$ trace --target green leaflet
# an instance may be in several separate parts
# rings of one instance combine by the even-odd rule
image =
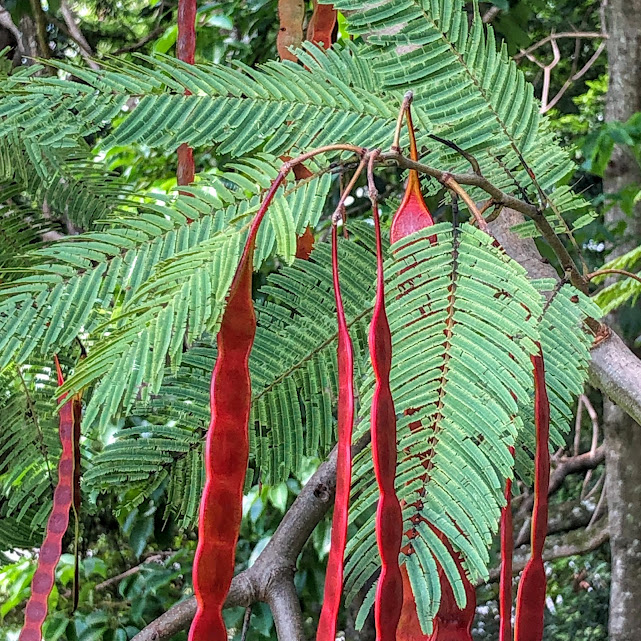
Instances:
[[[76,390],[97,384],[88,402],[84,420],[88,426],[97,420],[102,428],[113,418],[129,408],[138,394],[158,393],[168,354],[176,367],[180,364],[184,338],[191,342],[216,326],[238,260],[248,221],[260,203],[260,196],[242,200],[246,191],[230,190],[220,181],[212,180],[207,187],[190,189],[193,195],[167,199],[167,206],[149,202],[137,215],[118,218],[113,227],[85,234],[31,253],[37,275],[17,279],[0,292],[0,344],[3,348],[0,368],[17,358],[24,362],[32,353],[70,345],[80,333],[90,345],[89,356],[67,381],[65,389]],[[256,266],[276,251],[290,262],[295,251],[295,235],[307,226],[316,224],[332,181],[329,173],[321,177],[292,185],[278,196],[257,241]],[[247,166],[237,163],[235,177],[239,182]],[[273,172],[278,159],[263,155],[262,164],[269,162]],[[247,176],[256,170],[248,163]],[[258,184],[245,184],[258,192]],[[186,217],[193,221],[187,226]]]

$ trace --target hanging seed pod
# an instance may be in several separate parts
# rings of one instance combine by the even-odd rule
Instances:
[[[513,527],[511,505],[512,479],[507,478],[505,489],[505,496],[506,504],[502,510],[500,530],[501,548],[501,561],[499,595],[499,610],[500,614],[499,641],[512,641],[512,625],[511,621],[512,611],[512,565],[514,544],[513,535]],[[514,457],[514,447],[510,447],[510,452]]]
[[[256,322],[251,290],[255,241],[262,220],[285,174],[280,173],[267,194],[252,224],[241,259],[233,280],[217,338],[218,355],[211,382],[211,421],[207,436],[205,455],[205,468],[206,478],[200,505],[198,542],[193,569],[194,590],[197,602],[197,611],[189,632],[188,641],[227,641],[227,632],[222,616],[222,610],[234,573],[235,551],[242,515],[242,499],[249,452],[248,426],[251,400],[251,384],[248,363],[255,336]]]
[[[331,535],[331,546],[326,573],[323,603],[316,637],[317,641],[335,641],[337,618],[342,590],[345,545],[347,537],[349,496],[351,484],[351,445],[354,416],[353,350],[340,289],[338,255],[338,236],[336,220],[332,226],[332,263],[334,290],[338,324],[338,346],[337,350],[338,372],[338,442],[337,465],[337,484]]]
[[[372,172],[373,156],[368,171],[368,180],[376,237],[377,263],[377,283],[375,304],[369,332],[369,349],[376,382],[371,408],[371,434],[373,463],[380,494],[376,517],[376,534],[382,569],[378,582],[375,600],[375,623],[378,641],[396,641],[396,634],[403,603],[403,581],[399,565],[399,557],[403,533],[403,520],[401,507],[395,491],[397,452],[396,415],[390,385],[390,376],[392,360],[392,339],[385,307],[385,299],[382,240],[376,191]]]
[[[549,444],[550,409],[545,380],[545,372],[543,356],[539,345],[539,354],[532,356],[535,388],[535,415],[536,437],[535,470],[535,495],[531,532],[531,556],[521,577],[517,594],[515,626],[515,641],[541,641],[543,637],[545,598],[546,594],[546,577],[543,559],[543,551],[548,525],[548,496],[550,469]]]
[[[434,221],[424,200],[421,192],[418,172],[411,168],[403,199],[393,218],[390,233],[390,242],[393,244],[412,233],[433,225]],[[407,115],[410,143],[410,156],[412,160],[418,161],[418,153],[411,115],[408,107]]]
[[[59,414],[59,436],[62,448],[58,466],[58,481],[54,493],[52,510],[48,520],[45,537],[39,553],[38,565],[31,584],[31,594],[25,610],[25,621],[19,637],[19,641],[42,641],[42,627],[47,616],[48,599],[54,584],[56,567],[60,559],[62,547],[62,539],[68,528],[69,514],[73,499],[74,467],[73,441],[74,435],[74,413],[71,399],[61,407]],[[63,385],[64,381],[58,358],[54,356],[59,386]],[[67,393],[58,398],[60,402],[67,398]]]
[[[320,4],[315,0],[313,1],[313,12],[307,28],[306,40],[318,45],[322,45],[324,49],[329,49],[333,42],[333,36],[337,19],[337,12],[332,5],[324,4]]]

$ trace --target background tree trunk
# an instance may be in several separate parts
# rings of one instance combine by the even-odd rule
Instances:
[[[641,627],[641,493],[641,427],[621,410],[606,399],[604,403],[604,426],[606,449],[606,482],[611,540],[612,566],[609,623],[609,638],[613,641],[631,641],[638,638]],[[624,121],[641,109],[641,79],[638,74],[641,63],[641,0],[609,0],[608,48],[609,64],[609,87],[606,110],[606,119]],[[604,192],[611,194],[617,192],[627,185],[641,183],[641,171],[631,154],[618,146],[614,151],[604,179]],[[627,223],[626,238],[610,256],[623,253],[637,244],[641,233],[641,207],[637,206],[633,217],[629,217],[616,205],[606,215],[606,223],[613,225],[623,220]]]

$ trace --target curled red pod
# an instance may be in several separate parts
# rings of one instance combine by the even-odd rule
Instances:
[[[337,12],[332,5],[326,4],[320,4],[315,0],[313,1],[313,12],[308,25],[306,36],[308,41],[318,45],[322,45],[324,49],[329,49],[333,42],[333,35],[335,30],[337,19]]]
[[[424,200],[421,192],[418,172],[411,168],[403,199],[392,220],[390,235],[390,240],[392,244],[405,237],[417,231],[433,225],[434,221]],[[408,107],[407,113],[408,127],[410,139],[410,156],[412,160],[418,161],[418,153],[411,115]]]
[[[249,452],[248,425],[251,400],[251,384],[248,363],[256,332],[256,320],[252,297],[253,256],[257,231],[271,202],[285,175],[281,172],[272,184],[252,224],[241,259],[232,282],[217,338],[218,354],[211,382],[211,420],[206,440],[205,455],[205,483],[200,505],[198,541],[193,570],[194,590],[197,602],[197,611],[189,632],[189,641],[227,641],[227,632],[222,615],[222,609],[234,574],[235,552],[242,516],[242,497]]]
[[[71,400],[63,405],[59,412],[59,434],[62,450],[58,465],[58,480],[54,493],[52,510],[48,520],[45,537],[39,554],[38,565],[31,584],[31,594],[26,607],[24,624],[19,637],[19,641],[42,641],[42,629],[47,613],[49,596],[54,584],[56,567],[61,555],[63,537],[67,530],[69,521],[69,514],[73,498],[74,468],[73,440],[74,422],[74,414]],[[54,356],[59,387],[64,381],[58,358]],[[59,402],[63,401],[68,395],[64,394],[59,398]]]
[[[340,604],[343,580],[344,558],[348,524],[348,510],[351,480],[351,449],[354,415],[353,351],[344,310],[340,287],[338,261],[338,240],[337,225],[332,225],[332,259],[333,279],[338,325],[338,346],[337,350],[338,370],[338,422],[337,483],[331,534],[331,545],[327,567],[322,608],[316,637],[317,641],[335,641],[336,637],[337,616]]]
[[[499,634],[499,641],[512,641],[512,577],[514,541],[513,536],[513,523],[511,505],[512,479],[506,479],[505,494],[506,505],[502,508],[500,529],[501,549],[501,560],[499,594],[499,611],[500,615]],[[510,447],[510,453],[514,457],[514,447]]]
[[[382,245],[380,223],[377,203],[374,198],[372,208],[376,234],[377,262],[377,284],[375,304],[369,332],[369,348],[376,382],[371,407],[371,436],[374,467],[380,495],[376,515],[376,534],[382,568],[377,587],[375,602],[375,623],[378,641],[395,641],[403,602],[403,582],[399,565],[399,557],[403,533],[403,520],[401,507],[395,489],[397,450],[396,415],[390,385],[390,375],[392,359],[392,339],[385,307],[385,298]]]
[[[535,495],[531,531],[531,556],[520,579],[517,595],[515,626],[515,641],[541,641],[543,637],[545,600],[546,592],[546,577],[543,559],[543,551],[548,525],[548,499],[550,468],[549,445],[550,410],[546,387],[544,361],[540,345],[539,352],[531,357],[534,375],[535,399],[534,403],[536,435],[535,474]]]

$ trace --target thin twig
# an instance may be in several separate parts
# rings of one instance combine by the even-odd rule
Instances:
[[[240,641],[246,641],[249,628],[252,610],[252,606],[250,604],[245,610],[242,628]]]
[[[464,201],[474,218],[479,229],[487,233],[490,233],[487,223],[481,214],[472,198],[469,195],[453,177],[451,174],[445,174],[442,178],[440,182],[446,187],[457,194]]]
[[[345,201],[351,192],[360,175],[368,162],[370,154],[366,152],[363,156],[358,166],[347,185],[341,194],[339,201],[331,217],[332,223],[334,225],[338,224],[338,221],[343,218],[343,214],[345,203]]]
[[[391,147],[390,146],[391,151],[401,153],[400,144],[400,134],[404,117],[411,105],[413,98],[413,91],[408,91],[404,96],[398,116],[395,128],[393,141]]]
[[[607,39],[608,37],[607,33],[599,32],[561,32],[559,33],[552,33],[528,48],[519,52],[513,57],[516,62],[549,42],[567,38],[595,39],[602,38]]]
[[[450,148],[455,151],[469,162],[475,174],[482,175],[479,163],[473,155],[464,150],[452,141],[440,137],[434,134],[429,134],[429,138],[434,140]]]
[[[585,277],[586,281],[590,281],[596,277],[607,274],[616,274],[623,275],[629,278],[631,278],[641,283],[641,276],[625,270],[619,269],[604,269],[598,270],[589,274]]]

